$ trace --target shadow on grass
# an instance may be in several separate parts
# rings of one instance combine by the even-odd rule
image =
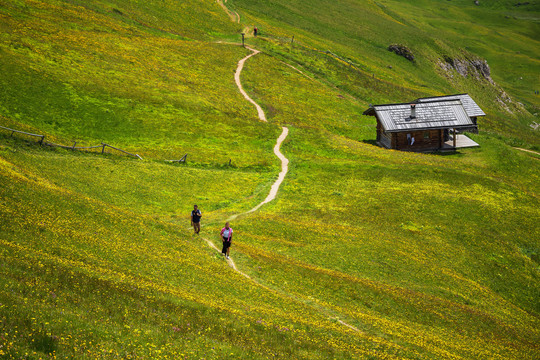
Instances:
[[[441,151],[440,150],[436,151],[433,151],[432,153],[433,155],[444,156],[450,156],[463,157],[464,155],[463,153],[458,150],[445,150]]]
[[[57,351],[57,337],[49,335],[41,331],[32,335],[31,339],[31,348],[37,351],[42,352],[46,354],[52,354]]]
[[[380,146],[377,143],[377,141],[373,139],[368,139],[370,140],[361,140],[361,142],[372,145],[376,146]]]
[[[441,156],[454,156],[461,157],[465,155],[466,154],[464,154],[458,150],[454,149],[450,149],[446,150],[424,151],[416,151],[417,152],[422,153],[426,153]],[[379,147],[384,148],[378,144],[376,140],[370,139],[361,140],[363,143]],[[400,151],[409,152],[415,152],[415,151],[409,150],[402,150]]]

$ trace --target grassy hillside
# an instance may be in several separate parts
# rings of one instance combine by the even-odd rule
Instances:
[[[302,1],[273,1],[262,4],[249,0],[237,0],[233,2],[245,11],[248,23],[259,24],[263,35],[268,35],[267,39],[289,45],[291,37],[295,35],[296,47],[280,46],[284,55],[324,77],[365,103],[403,102],[412,100],[410,92],[424,96],[468,92],[489,114],[482,125],[486,131],[494,131],[534,145],[538,144],[538,132],[533,132],[529,126],[534,121],[538,122],[539,95],[533,93],[540,88],[538,53],[540,28],[537,5],[520,7],[508,6],[494,10],[493,7],[477,6],[471,1],[390,1],[372,2],[351,0],[335,3],[322,0],[306,2]],[[445,73],[440,66],[446,57],[487,59],[495,85],[486,80],[473,77],[463,78],[456,72]],[[333,61],[327,56],[313,61],[313,48],[323,51],[329,50],[353,61],[360,69],[347,71],[345,67],[337,73],[327,70],[320,62]],[[410,48],[416,57],[413,63],[386,50],[393,43],[404,44]],[[506,101],[501,86],[514,98]],[[256,45],[265,46],[267,41],[260,40]]]
[[[65,143],[75,141],[92,145],[102,141],[138,151],[144,156],[173,158],[186,152],[197,153],[196,158],[199,162],[207,163],[219,157],[223,163],[232,157],[244,162],[271,161],[257,147],[271,147],[273,130],[261,126],[255,127],[250,107],[240,98],[231,75],[231,65],[245,52],[238,48],[188,39],[184,35],[197,35],[199,30],[187,31],[182,24],[198,29],[198,24],[193,24],[180,15],[171,19],[170,7],[174,5],[175,13],[186,14],[174,1],[160,2],[164,8],[155,5],[149,14],[144,6],[137,6],[130,1],[120,16],[112,7],[96,2],[91,6],[83,7],[61,2],[43,2],[38,6],[18,7],[11,3],[3,5],[1,60],[2,114],[8,126],[21,124],[33,130],[49,133]],[[235,143],[227,143],[223,134],[235,127],[245,129]],[[218,11],[212,25],[234,31],[234,27]],[[145,22],[150,14],[154,18],[160,25]],[[194,2],[195,9],[203,11],[205,6],[198,2]],[[231,149],[229,154],[222,154],[223,147]],[[237,156],[244,151],[242,159]]]
[[[540,351],[540,245],[539,156],[514,149],[510,145],[539,149],[538,131],[529,126],[538,119],[538,39],[540,10],[535,2],[518,7],[511,1],[409,1],[274,1],[228,0],[226,6],[240,14],[241,24],[232,23],[218,3],[198,1],[0,1],[0,125],[46,134],[50,142],[91,145],[104,141],[142,155],[143,161],[122,156],[39,147],[33,139],[0,131],[0,358],[13,359],[277,359],[536,359]],[[370,103],[394,102],[454,92],[469,92],[488,114],[480,123],[481,133],[471,136],[482,147],[443,154],[420,154],[392,151],[374,146],[375,130],[373,118],[360,115]],[[219,243],[218,232],[227,218],[249,210],[265,198],[281,166],[271,151],[283,125],[291,131],[281,150],[290,160],[290,170],[275,200],[254,213],[235,219],[232,258],[244,276],[230,267],[202,238]],[[266,111],[269,123],[259,122],[255,109],[241,97],[233,80],[237,62],[250,52],[234,44],[254,23],[262,32],[256,40],[248,33],[247,42],[264,52],[247,60],[241,77],[245,89]],[[493,82],[444,71],[439,63],[445,57],[481,57],[490,63]],[[188,214],[196,202],[203,211],[202,234],[193,236]],[[386,50],[390,43],[402,43],[412,48],[417,60],[413,63]],[[186,165],[163,162],[187,154]]]

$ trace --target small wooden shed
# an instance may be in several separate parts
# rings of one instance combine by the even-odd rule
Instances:
[[[375,105],[371,105],[363,114],[377,117],[377,143],[381,146],[391,149],[414,151],[432,151],[447,148],[456,148],[457,131],[474,127],[473,121],[467,113],[460,99],[438,99],[431,101],[424,99],[418,99],[423,101],[410,103]],[[453,138],[451,144],[446,143],[451,132]]]

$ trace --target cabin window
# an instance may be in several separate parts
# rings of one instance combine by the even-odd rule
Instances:
[[[430,137],[430,136],[429,132],[424,132],[424,139],[429,139]]]

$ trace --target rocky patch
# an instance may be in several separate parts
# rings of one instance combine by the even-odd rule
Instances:
[[[486,60],[475,56],[464,51],[461,56],[453,57],[446,55],[441,59],[439,59],[438,64],[445,72],[449,78],[453,78],[456,72],[464,78],[471,78],[479,82],[483,81],[488,82],[492,89],[496,94],[495,100],[501,108],[509,113],[520,112],[525,110],[524,106],[518,102],[514,102],[508,94],[499,86],[495,82],[491,77],[491,70]]]
[[[412,62],[414,62],[415,59],[413,54],[411,50],[406,46],[401,44],[391,44],[393,45],[389,45],[388,50],[406,58],[408,60]]]
[[[467,77],[470,75],[474,77],[479,80],[483,78],[487,80],[491,83],[494,83],[490,75],[491,71],[489,66],[486,60],[478,58],[453,58],[448,56],[444,56],[444,61],[439,64],[444,70],[448,71],[452,69],[459,73],[462,77]]]

